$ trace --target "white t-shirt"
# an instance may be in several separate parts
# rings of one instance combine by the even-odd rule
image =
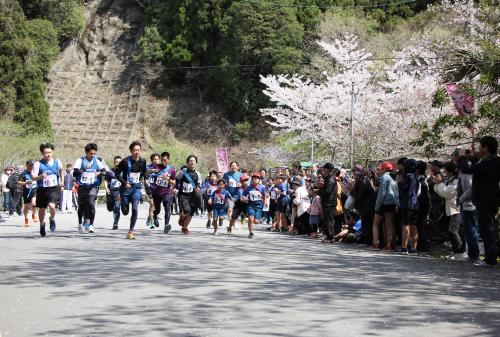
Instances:
[[[1,176],[2,192],[10,192],[10,191],[6,186],[6,184],[8,180],[9,176],[7,174],[3,173]]]

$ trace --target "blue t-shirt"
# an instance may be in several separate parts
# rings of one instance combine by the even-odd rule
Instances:
[[[278,190],[281,192],[285,192],[285,195],[281,195],[280,193],[279,198],[284,197],[286,197],[288,195],[289,187],[287,183],[285,182],[277,186]]]
[[[224,174],[223,178],[226,182],[227,190],[234,198],[238,192],[239,187],[241,186],[240,183],[240,179],[243,173],[239,172],[228,172]]]
[[[262,206],[266,194],[266,190],[264,186],[259,184],[259,185],[255,186],[251,185],[246,188],[243,193],[244,196],[249,198],[249,204],[259,205]]]
[[[212,205],[217,208],[227,208],[227,201],[228,199],[232,199],[232,197],[228,191],[227,190],[223,190],[219,192],[218,189],[211,194]]]

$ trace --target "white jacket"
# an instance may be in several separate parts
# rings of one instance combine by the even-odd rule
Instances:
[[[7,181],[9,177],[7,174],[3,173],[2,172],[1,179],[1,189],[3,193],[7,192],[11,192],[10,191],[6,186]]]
[[[447,179],[444,183],[441,183],[434,185],[434,191],[440,196],[445,199],[445,203],[446,215],[449,216],[461,213],[460,212],[456,202],[457,196],[458,179],[456,177],[451,180]]]
[[[310,206],[310,200],[309,195],[306,188],[303,186],[299,186],[295,192],[295,197],[293,201],[296,206],[297,204],[297,216],[300,216],[299,217],[303,214],[307,212],[309,212]]]

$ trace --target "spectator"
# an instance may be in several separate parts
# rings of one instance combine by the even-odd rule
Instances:
[[[11,200],[10,204],[9,215],[12,216],[16,213],[20,216],[22,215],[22,186],[18,184],[20,180],[23,170],[23,166],[16,166],[16,168],[12,174],[9,177],[7,181],[7,186],[10,191]]]
[[[416,173],[417,167],[417,162],[413,159],[407,159],[404,163],[404,170],[405,174],[403,180],[399,186],[400,208],[400,212],[402,224],[402,242],[400,254],[416,253],[416,249],[418,241],[418,232],[417,227],[419,207],[418,200],[419,182],[418,182]],[[409,251],[408,250],[410,238],[411,238],[411,247]]]
[[[456,204],[458,182],[457,175],[457,167],[453,162],[449,162],[444,165],[446,178],[443,182],[442,176],[436,176],[433,180],[435,184],[434,189],[439,195],[445,199],[445,207],[447,216],[449,216],[449,224],[448,231],[449,239],[452,245],[453,255],[450,259],[462,259],[464,250],[463,244],[459,234],[460,226],[460,212]]]
[[[312,231],[311,227],[309,223],[310,199],[306,187],[302,185],[302,180],[298,177],[293,180],[292,184],[294,191],[294,196],[293,203],[296,208],[296,217],[294,220],[295,224],[294,225],[295,229],[299,235],[305,234],[309,235]]]
[[[321,199],[321,205],[323,210],[324,222],[323,221],[324,227],[323,229],[325,236],[323,243],[333,243],[334,241],[335,213],[337,201],[337,182],[334,173],[334,165],[331,163],[326,163],[322,168],[322,180],[318,183],[319,187],[319,195]]]
[[[342,225],[342,229],[340,233],[335,236],[335,240],[340,242],[351,243],[361,243],[363,240],[362,235],[363,237],[362,228],[362,222],[357,212],[350,212],[348,219],[348,223]]]
[[[429,215],[431,206],[429,186],[425,175],[427,168],[427,164],[422,161],[417,161],[417,169],[416,173],[419,184],[420,192],[418,195],[418,203],[419,207],[417,219],[418,241],[418,251],[427,251],[429,248],[428,244],[429,234]]]
[[[72,213],[73,209],[72,205],[73,201],[73,187],[75,180],[73,176],[72,164],[67,164],[66,169],[63,180],[63,185],[64,189],[62,193],[61,206],[61,213]]]
[[[393,163],[388,162],[382,162],[377,168],[377,173],[379,176],[379,184],[375,206],[375,218],[373,224],[373,243],[371,246],[372,249],[378,250],[382,248],[380,241],[380,226],[384,221],[384,231],[385,237],[384,241],[385,245],[384,250],[388,251],[392,251],[393,247],[393,242],[395,238],[395,226],[394,222],[396,209],[399,202],[399,191],[395,180],[391,177],[391,173],[394,169]]]
[[[468,258],[471,263],[479,263],[479,250],[476,217],[476,208],[472,201],[472,181],[473,177],[472,174],[467,174],[463,172],[464,167],[466,167],[470,164],[465,157],[461,156],[458,160],[459,169],[457,195],[457,204],[460,210],[461,221],[464,229],[464,234],[467,245]]]
[[[446,219],[444,207],[444,199],[440,196],[434,191],[434,178],[438,176],[443,177],[441,170],[443,166],[443,163],[437,160],[430,161],[430,169],[431,173],[427,180],[429,187],[429,192],[431,205],[429,217],[429,241],[435,242],[442,243],[446,240],[447,222],[445,225]]]
[[[10,175],[12,174],[13,170],[11,167],[7,167],[4,169],[4,173],[2,173],[1,178],[1,185],[3,196],[3,208],[4,212],[8,214],[10,212],[11,196],[9,188],[7,186],[7,182]]]
[[[480,139],[480,147],[478,155],[482,158],[478,162],[469,166],[463,168],[462,172],[466,174],[472,174],[472,201],[476,208],[480,233],[483,240],[485,252],[485,260],[475,265],[492,268],[497,264],[497,256],[498,254],[496,244],[497,237],[496,230],[495,218],[500,202],[500,193],[499,189],[500,175],[500,159],[497,155],[498,146],[498,142],[494,137],[486,136]]]
[[[354,200],[354,207],[360,215],[364,228],[364,239],[366,244],[370,245],[373,239],[372,228],[374,213],[374,206],[375,190],[367,175],[367,172],[362,165],[356,165],[353,170],[353,188],[351,192],[351,195]]]

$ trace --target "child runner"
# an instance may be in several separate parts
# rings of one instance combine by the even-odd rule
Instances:
[[[165,211],[164,224],[164,233],[167,234],[171,229],[170,220],[171,212],[171,208],[173,201],[173,187],[176,181],[176,171],[169,165],[170,155],[167,151],[161,154],[161,163],[159,166],[159,171],[150,177],[151,188],[153,201],[154,201],[154,209],[153,218],[154,226],[158,226],[158,216],[161,211],[161,207],[163,206]]]
[[[236,195],[234,203],[234,207],[228,228],[227,229],[227,233],[228,235],[232,234],[232,228],[235,227],[235,224],[238,218],[241,216],[245,217],[247,214],[247,203],[242,200],[243,194],[248,185],[249,177],[244,173],[240,178],[240,186]]]
[[[247,203],[248,225],[249,234],[248,237],[253,239],[254,235],[253,230],[253,226],[256,220],[260,220],[262,215],[263,201],[264,203],[266,192],[265,187],[260,184],[261,178],[259,172],[252,174],[252,178],[251,185],[246,188],[243,193],[242,201]]]
[[[234,161],[230,163],[230,171],[223,175],[223,179],[225,180],[228,191],[234,199],[229,200],[228,205],[228,213],[229,217],[231,219],[234,206],[233,200],[236,200],[236,197],[239,190],[240,184],[240,178],[243,174],[239,171],[238,162]]]
[[[55,214],[56,216],[56,207],[60,195],[63,190],[63,186],[61,178],[64,173],[64,168],[60,160],[53,157],[54,145],[50,143],[40,144],[40,151],[43,157],[40,161],[34,163],[32,173],[32,180],[38,183],[36,204],[39,213],[40,227],[40,235],[45,238],[46,234],[45,225],[45,216],[46,208],[49,208],[50,215],[49,218],[49,225],[52,232],[56,230]]]
[[[120,156],[114,156],[114,166],[106,177],[105,181],[104,181],[106,192],[107,203],[113,207],[111,209],[113,213],[113,225],[112,229],[117,230],[120,217],[120,191],[121,183],[119,179],[117,178],[119,174],[119,169],[118,167],[122,159]]]
[[[131,240],[135,239],[134,230],[138,215],[138,208],[141,197],[141,179],[145,180],[146,172],[146,160],[140,157],[142,146],[140,142],[135,141],[130,144],[129,148],[131,155],[121,161],[118,167],[118,173],[117,177],[120,181],[121,185],[120,195],[121,199],[121,207],[123,215],[128,215],[129,211],[130,203],[132,204],[132,212],[129,230],[126,238]]]
[[[188,235],[189,231],[188,227],[193,215],[195,214],[201,203],[201,195],[200,195],[202,180],[200,173],[196,171],[196,165],[198,160],[196,156],[191,155],[186,159],[187,168],[179,173],[177,177],[178,181],[179,194],[179,205],[181,209],[181,214],[179,218],[179,224],[182,228],[182,232],[186,235]]]
[[[95,204],[100,186],[102,181],[102,176],[105,176],[108,168],[103,159],[99,157],[96,157],[97,149],[97,145],[93,143],[90,143],[85,146],[85,155],[77,159],[74,164],[73,176],[74,176],[79,186],[78,193],[78,218],[79,222],[78,227],[79,233],[94,233],[94,229],[93,225],[95,217]]]
[[[218,227],[222,227],[223,222],[224,218],[227,214],[228,206],[228,200],[233,199],[229,192],[225,188],[225,180],[220,178],[217,182],[217,189],[212,193],[211,197],[208,201],[208,204],[213,206],[212,210],[213,216],[213,224],[214,230],[213,234],[217,236],[217,231]]]
[[[149,200],[149,211],[147,220],[146,225],[151,229],[159,228],[159,224],[158,220],[154,221],[153,222],[155,206],[152,193],[153,185],[156,179],[156,175],[160,169],[160,154],[155,153],[150,156],[151,163],[146,166],[146,170],[145,191]]]
[[[34,162],[35,161],[29,160],[26,163],[26,170],[22,174],[18,183],[19,185],[23,187],[23,200],[24,206],[23,211],[25,219],[24,226],[27,227],[29,226],[28,215],[29,209],[31,206],[32,214],[32,221],[37,223],[36,210],[36,194],[37,184],[32,178],[32,173]]]
[[[202,188],[202,192],[204,200],[207,206],[207,223],[206,225],[207,229],[211,227],[210,226],[212,222],[212,215],[213,205],[208,203],[208,201],[217,188],[217,179],[218,175],[217,171],[213,170],[211,172],[210,170],[208,181],[206,181]]]
[[[279,232],[281,231],[285,231],[288,224],[286,213],[288,206],[290,202],[290,198],[288,194],[288,184],[285,180],[285,176],[278,176],[275,191],[278,196],[278,200],[276,216],[277,220],[276,219],[275,231]]]

